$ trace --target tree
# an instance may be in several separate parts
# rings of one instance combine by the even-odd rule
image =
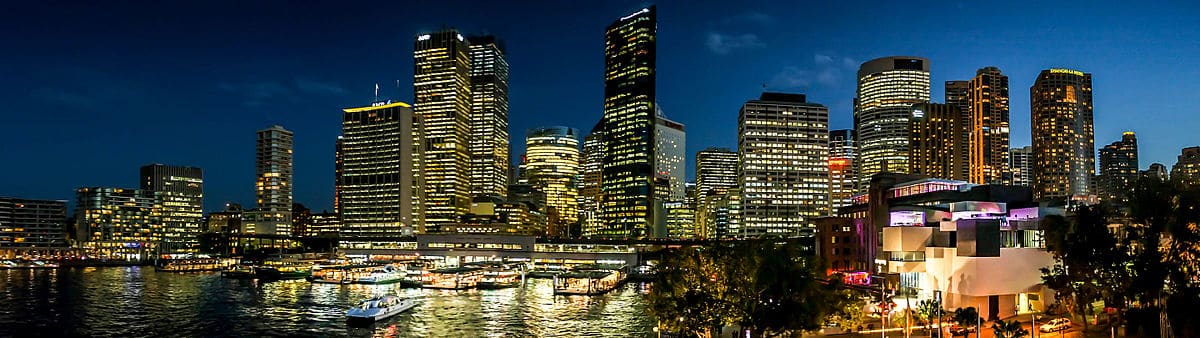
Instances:
[[[998,320],[993,323],[992,328],[994,333],[997,338],[1022,338],[1029,334],[1029,331],[1024,329],[1016,319],[1007,322],[1002,320]]]
[[[941,309],[939,303],[932,300],[923,300],[917,303],[917,312],[924,321],[926,331],[928,331],[934,319],[940,316]]]
[[[1049,218],[1042,225],[1047,236],[1047,248],[1054,256],[1057,262],[1053,266],[1041,269],[1044,284],[1056,291],[1056,300],[1065,304],[1071,313],[1083,316],[1085,330],[1087,326],[1086,317],[1090,314],[1091,306],[1095,301],[1117,299],[1121,293],[1121,282],[1126,274],[1127,255],[1125,250],[1119,247],[1117,239],[1107,230],[1108,221],[1106,208],[1097,206],[1081,207],[1076,211],[1073,222],[1060,222],[1056,219]]]
[[[736,276],[726,269],[732,266],[726,260],[729,247],[718,246],[704,249],[693,248],[681,249],[667,251],[659,264],[653,290],[649,295],[650,312],[658,319],[660,328],[669,332],[677,332],[702,337],[708,337],[730,322],[733,317],[733,296],[729,287],[733,281],[727,280]]]
[[[965,308],[958,308],[953,311],[952,318],[959,326],[966,327],[976,327],[980,319],[980,317],[975,307],[969,307]]]
[[[831,310],[826,320],[845,330],[853,330],[862,325],[865,319],[864,312],[866,301],[859,293],[849,289],[844,286],[841,274],[837,274],[830,277],[827,283],[827,288],[831,289],[833,302],[831,305]]]
[[[745,243],[743,257],[750,257],[749,266],[753,266],[750,283],[744,283],[734,286],[740,303],[738,309],[739,325],[747,329],[753,334],[769,337],[803,331],[819,330],[823,321],[831,311],[831,294],[828,289],[821,286],[816,275],[816,258],[802,255],[800,246],[790,242],[778,243],[774,241],[760,240]]]

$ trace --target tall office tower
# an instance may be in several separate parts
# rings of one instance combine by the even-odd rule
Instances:
[[[716,217],[716,204],[722,197],[729,194],[731,190],[736,189],[738,184],[738,153],[726,148],[719,148],[711,147],[697,152],[695,159],[696,181],[695,196],[693,204],[696,210],[694,214],[694,220],[697,231],[695,235],[704,238],[714,238],[716,231],[715,227]]]
[[[970,118],[966,120],[969,124],[970,143],[968,148],[970,155],[969,169],[970,173],[969,182],[984,184],[1002,184],[1007,170],[1009,145],[1009,106],[1008,77],[995,67],[986,67],[977,70],[977,74],[970,82],[969,100],[970,106],[968,111]]]
[[[257,200],[257,212],[262,216],[256,219],[256,234],[269,234],[286,235],[290,233],[291,211],[293,200],[293,133],[280,126],[276,125],[257,132],[256,163],[257,180],[256,184]]]
[[[1170,180],[1177,181],[1193,184],[1200,182],[1200,147],[1189,147],[1181,149],[1181,154],[1177,156],[1177,161],[1170,170]]]
[[[664,201],[682,201],[686,199],[685,187],[686,183],[686,137],[684,125],[660,116],[656,119],[655,132],[655,171],[657,176],[666,180],[667,186],[661,192],[656,188],[656,193],[665,197]]]
[[[439,226],[456,222],[469,211],[470,197],[468,136],[470,136],[471,96],[469,47],[464,37],[456,30],[444,30],[416,36],[414,59],[415,68],[414,77],[415,113],[422,118],[422,140],[425,147],[422,164],[425,176],[426,193],[424,222],[430,231],[436,231]]]
[[[605,152],[603,124],[601,119],[584,139],[581,161],[581,177],[579,190],[580,198],[579,205],[580,213],[579,217],[582,223],[582,237],[592,237],[597,235],[601,227],[601,193],[603,162]]]
[[[471,101],[469,150],[470,156],[470,192],[472,196],[505,196],[507,192],[509,159],[508,104],[508,92],[509,66],[505,57],[503,44],[494,36],[469,36]]]
[[[728,194],[715,196],[711,195],[706,198],[714,198],[712,233],[704,238],[720,239],[744,237],[743,230],[743,207],[741,190],[736,188],[731,190]]]
[[[742,106],[739,116],[739,186],[742,197],[742,237],[760,237],[766,235],[789,237],[799,235],[802,228],[813,228],[813,218],[827,214],[829,192],[828,151],[828,108],[822,105],[808,102],[803,94],[768,93],[762,94],[758,100],[750,100]]]
[[[853,129],[830,130],[829,137],[829,155],[830,189],[830,206],[827,214],[833,216],[839,208],[850,205],[851,199],[855,192],[856,178],[854,170],[855,150],[855,133]]]
[[[333,208],[335,214],[340,213],[340,208],[343,182],[342,179],[344,168],[343,145],[343,136],[339,135],[335,142],[335,170],[334,179],[335,183],[334,190],[334,195]]]
[[[5,258],[38,250],[42,254],[49,254],[44,250],[67,248],[66,224],[67,220],[66,212],[67,208],[66,201],[58,200],[41,200],[5,197],[0,197],[0,257]]]
[[[656,121],[655,107],[656,17],[655,7],[651,6],[618,19],[605,30],[605,85],[604,118],[605,151],[602,174],[602,227],[596,235],[603,237],[639,238],[650,236],[655,219],[653,199],[654,195],[654,132]]]
[[[973,148],[971,128],[972,124],[972,118],[970,97],[971,87],[971,81],[963,81],[945,81],[945,103],[955,107],[961,115],[960,121],[966,121],[964,127],[967,131],[961,135],[961,142],[967,146],[967,151],[962,154],[961,162],[971,164],[971,153],[977,149]],[[970,177],[970,165],[962,168],[965,172],[959,177]]]
[[[963,162],[969,152],[967,145],[963,143],[961,135],[967,132],[967,121],[962,121],[962,116],[956,107],[948,104],[922,103],[913,106],[909,122],[910,132],[908,149],[910,153],[909,168],[911,173],[924,175],[935,178],[966,181],[967,163]]]
[[[422,172],[422,154],[421,129],[424,125],[420,115],[415,114],[411,106],[405,103],[382,101],[369,106],[343,109],[342,122],[341,151],[343,159],[341,181],[341,234],[344,238],[365,237],[405,236],[425,232],[423,213],[424,184]],[[340,245],[344,247],[370,247],[370,242],[349,242],[344,240]]]
[[[1139,175],[1142,177],[1151,177],[1160,180],[1166,181],[1169,177],[1165,165],[1158,163],[1152,163],[1147,170],[1139,171]]]
[[[1010,148],[1009,163],[1008,167],[1010,171],[1010,175],[1008,175],[1005,184],[1011,185],[1031,187],[1033,183],[1032,154],[1033,150],[1032,146],[1026,146],[1019,148]]]
[[[1092,74],[1070,69],[1049,69],[1041,71],[1030,90],[1033,157],[1033,190],[1035,198],[1042,200],[1064,198],[1072,200],[1091,201],[1095,194],[1090,189],[1095,169],[1093,115],[1092,94]]]
[[[908,173],[908,140],[909,130],[908,119],[912,112],[912,105],[929,101],[930,95],[929,61],[925,58],[896,56],[879,58],[863,63],[857,73],[857,92],[855,100],[854,128],[857,132],[858,156],[855,162],[855,170],[858,175],[858,192],[866,192],[871,176],[883,172]]]
[[[579,132],[573,128],[555,126],[530,129],[526,134],[525,175],[533,186],[546,194],[547,214],[551,218],[558,221],[549,225],[549,232],[554,235],[562,236],[566,234],[568,226],[578,222],[578,191],[577,181],[580,170]]]
[[[140,167],[140,189],[159,192],[162,199],[163,242],[161,251],[165,254],[177,254],[196,253],[199,249],[199,236],[203,231],[203,177],[202,170],[196,167],[170,166],[159,164],[153,164]]]
[[[153,259],[163,238],[163,226],[161,214],[162,204],[160,193],[148,190],[91,187],[77,189],[76,196],[75,212],[77,239],[88,249],[100,256],[114,259],[134,261]]]
[[[1097,179],[1098,196],[1104,201],[1123,205],[1128,202],[1129,193],[1137,179],[1139,170],[1137,141],[1135,133],[1131,131],[1127,131],[1122,134],[1122,139],[1099,149],[1099,172]]]

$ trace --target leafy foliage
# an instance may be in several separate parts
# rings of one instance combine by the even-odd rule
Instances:
[[[994,333],[997,338],[1021,338],[1028,335],[1029,331],[1024,329],[1017,320],[1008,321],[998,320],[993,323],[992,328]]]
[[[960,326],[965,327],[974,327],[978,324],[980,317],[976,307],[969,307],[965,308],[956,308],[951,315],[952,319]]]

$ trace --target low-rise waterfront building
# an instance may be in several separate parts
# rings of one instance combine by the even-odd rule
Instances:
[[[66,236],[66,201],[58,200],[43,200],[6,197],[0,197],[0,258],[8,258],[19,255],[40,254],[47,254],[51,251],[56,251],[67,247]]]

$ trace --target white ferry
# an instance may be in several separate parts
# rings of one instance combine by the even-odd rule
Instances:
[[[391,295],[389,295],[370,299],[362,302],[359,306],[349,309],[346,314],[348,322],[375,322],[398,314],[417,306],[416,300],[409,298],[403,298]]]

